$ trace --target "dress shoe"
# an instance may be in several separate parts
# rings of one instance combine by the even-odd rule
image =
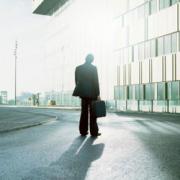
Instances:
[[[88,131],[87,133],[81,133],[81,136],[85,136],[88,135]]]
[[[96,133],[98,134],[92,134],[90,135],[94,137],[101,136],[101,133]]]

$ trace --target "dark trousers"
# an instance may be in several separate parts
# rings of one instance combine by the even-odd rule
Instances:
[[[92,110],[92,105],[91,105],[93,100],[91,99],[81,99],[81,115],[80,119],[79,128],[80,134],[86,134],[88,131],[88,120],[90,115],[90,131],[91,135],[96,135],[98,133],[98,129],[97,120],[95,116],[93,115]]]

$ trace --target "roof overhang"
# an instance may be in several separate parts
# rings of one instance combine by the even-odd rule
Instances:
[[[47,15],[51,15],[64,5],[65,3],[69,1],[70,0],[33,0],[33,12],[34,14]]]

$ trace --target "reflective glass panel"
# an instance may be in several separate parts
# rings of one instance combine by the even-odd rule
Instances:
[[[172,5],[177,3],[178,2],[180,1],[178,0],[171,0],[171,3]]]
[[[180,92],[179,87],[180,89],[179,85],[179,81],[176,81],[172,82],[172,87],[171,92],[172,92],[171,96],[172,100],[176,100],[180,99],[180,95],[179,92],[180,94],[179,90]]]
[[[164,0],[159,0],[159,8],[162,9],[164,8]]]
[[[171,94],[172,96],[172,82],[168,82],[167,85],[167,97],[170,101],[172,99]]]
[[[145,58],[149,58],[150,56],[150,41],[147,41],[145,44]]]
[[[171,44],[172,48],[172,52],[177,52],[177,44],[178,46],[177,41],[177,33],[173,33],[175,34],[172,34],[172,38],[171,39],[172,43]]]
[[[160,82],[162,83],[158,83],[157,86],[157,99],[160,100],[165,100],[167,96],[165,95],[167,95],[166,88],[166,83],[164,82]]]
[[[140,90],[138,89],[140,89],[139,86],[140,85],[135,85],[135,99],[138,100],[140,99]]]
[[[163,41],[163,37],[159,38],[158,39],[158,56],[164,54],[164,46],[163,48],[164,44]]]
[[[124,90],[123,86],[119,86],[119,90],[120,100],[123,100],[124,98]]]
[[[153,0],[151,1],[150,2],[150,14],[152,14],[156,12],[157,12],[157,0]]]
[[[144,4],[144,16],[148,16],[150,14],[149,9],[149,2],[148,2]]]
[[[144,43],[140,43],[142,44],[139,44],[138,48],[139,60],[143,60],[144,58]]]
[[[150,55],[151,57],[155,57],[156,55],[156,40],[154,39],[155,40],[151,40],[150,43]]]
[[[116,99],[120,99],[120,95],[119,86],[115,86],[114,89],[114,98]]]
[[[124,62],[126,65],[129,61],[129,55],[128,48],[125,48],[124,51]]]
[[[145,14],[145,10],[144,5],[143,5],[139,7],[138,10],[138,18],[143,18]]]
[[[128,62],[132,62],[132,47],[129,47],[128,50]]]
[[[170,0],[164,0],[164,8],[166,8],[170,6]]]
[[[145,99],[148,100],[153,100],[154,98],[154,88],[153,84],[146,84],[145,87]]]
[[[129,86],[128,91],[129,91],[128,95],[129,93],[129,99],[131,99],[132,101],[133,97],[133,86]]]
[[[165,49],[164,47],[165,53],[166,54],[172,53],[171,52],[171,35],[168,35],[164,37],[164,43]]]
[[[144,100],[144,96],[145,94],[144,89],[144,85],[142,84],[140,85],[139,86],[139,98],[140,100]]]
[[[133,49],[134,53],[134,61],[138,61],[139,57],[138,59],[138,45],[135,45]]]

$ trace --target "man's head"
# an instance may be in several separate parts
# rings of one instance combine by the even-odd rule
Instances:
[[[93,62],[94,58],[93,54],[88,54],[86,57],[85,61],[87,61],[85,62],[91,64]]]

